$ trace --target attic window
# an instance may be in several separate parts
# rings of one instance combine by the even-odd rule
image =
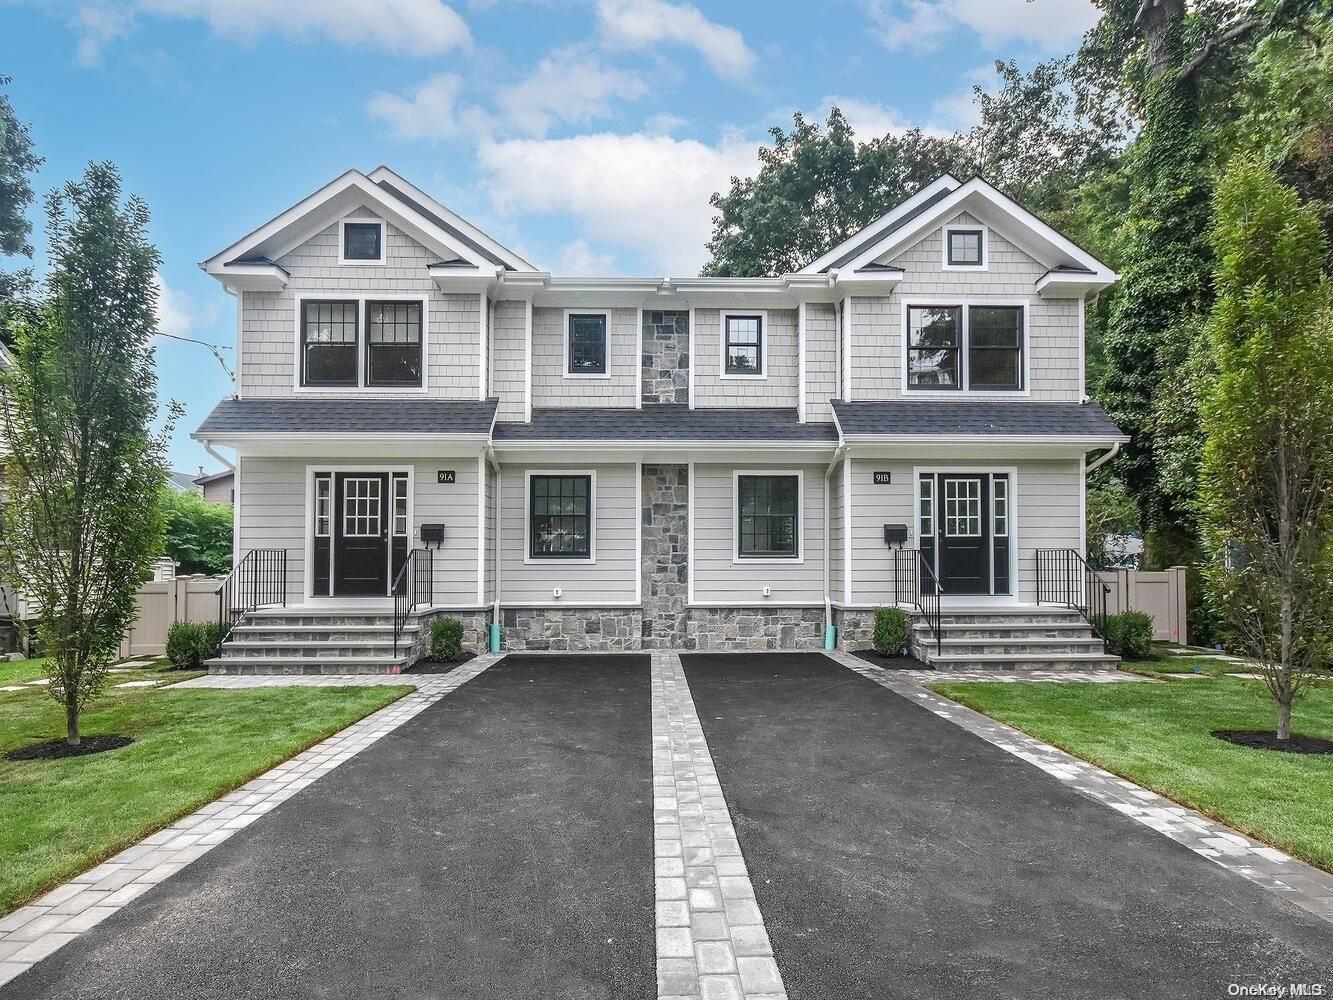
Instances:
[[[343,221],[342,226],[341,257],[342,263],[383,263],[384,259],[383,223],[376,221],[367,222],[351,221]]]
[[[946,229],[946,246],[945,267],[962,267],[985,268],[985,229],[975,227],[957,227]]]

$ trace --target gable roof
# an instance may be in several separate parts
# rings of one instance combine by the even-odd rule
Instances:
[[[533,271],[535,267],[386,168],[379,167],[369,176],[353,168],[201,263],[202,269],[225,283],[243,287],[282,287],[286,275],[275,261],[357,208],[367,207],[445,260],[461,260],[481,270]]]
[[[802,269],[802,273],[825,273],[838,270],[863,272],[881,260],[893,258],[957,215],[966,212],[992,228],[1049,269],[1037,283],[1038,292],[1049,289],[1077,295],[1110,286],[1119,276],[1101,261],[978,176],[961,183],[949,175],[945,175]]]

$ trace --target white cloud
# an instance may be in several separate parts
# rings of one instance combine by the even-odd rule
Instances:
[[[561,247],[557,256],[557,273],[570,276],[607,276],[615,273],[615,259],[613,254],[597,251],[585,239],[576,239]]]
[[[1063,51],[1071,47],[1098,18],[1098,11],[1089,0],[931,0],[863,0],[881,44],[893,51],[906,49],[921,53],[936,50],[948,34],[960,29],[967,29],[977,34],[985,47],[994,49],[1010,42],[1027,43],[1046,51]]]
[[[215,322],[219,313],[216,303],[199,303],[187,294],[170,287],[158,272],[154,278],[158,293],[156,309],[159,333],[188,337],[199,326],[207,326]]]
[[[600,33],[604,43],[611,47],[642,51],[670,41],[695,49],[717,74],[733,79],[744,79],[750,76],[758,60],[736,29],[710,21],[698,8],[688,4],[669,3],[664,0],[598,0],[597,9]]]
[[[872,101],[844,96],[833,95],[823,98],[818,113],[818,121],[824,121],[833,106],[837,106],[843,113],[859,142],[864,142],[891,134],[897,135],[919,126],[927,134],[944,134],[931,124],[924,124],[911,121],[898,109]]]
[[[980,110],[972,85],[979,86],[987,93],[994,93],[999,89],[1000,79],[991,63],[971,69],[964,75],[969,85],[963,90],[935,99],[932,103],[932,111],[937,121],[950,128],[963,130],[971,128],[980,122]]]
[[[712,192],[727,189],[731,176],[752,174],[757,164],[755,145],[731,136],[714,146],[695,140],[678,140],[666,135],[601,133],[552,140],[524,139],[483,143],[479,150],[479,167],[496,210],[503,214],[566,214],[574,218],[588,239],[634,252],[657,274],[694,274],[704,262],[714,209],[707,203]]]
[[[613,100],[636,100],[647,92],[647,85],[637,77],[608,66],[574,48],[563,48],[544,57],[526,79],[500,91],[497,102],[506,122],[516,130],[530,135],[543,136],[557,123],[585,123],[611,114]]]
[[[367,113],[386,122],[396,137],[407,140],[444,138],[457,134],[465,124],[478,125],[481,121],[475,109],[460,110],[456,107],[461,81],[457,75],[441,72],[429,78],[418,86],[407,96],[383,92],[373,95],[366,103]]]
[[[311,0],[137,0],[132,4],[96,0],[81,6],[74,27],[80,32],[79,59],[83,64],[95,63],[105,42],[126,34],[134,7],[147,14],[203,20],[220,35],[248,40],[272,33],[294,38],[324,37],[348,45],[368,45],[413,56],[432,56],[471,43],[469,28],[459,15],[440,0]]]
[[[669,134],[689,123],[687,118],[668,112],[661,112],[652,115],[644,122],[644,130],[651,134]]]

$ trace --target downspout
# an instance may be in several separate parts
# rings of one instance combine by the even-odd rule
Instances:
[[[830,493],[831,477],[834,470],[840,463],[847,447],[844,443],[837,448],[824,476],[824,519],[823,588],[825,611],[825,650],[836,649],[836,632],[833,624],[831,594],[831,507],[832,501]],[[848,530],[848,526],[844,526],[844,530]]]
[[[200,443],[206,452],[226,467],[230,471],[235,472],[235,468],[234,464],[219,453],[214,449],[210,440],[204,440]]]
[[[488,465],[495,474],[494,513],[495,520],[493,552],[494,564],[494,594],[492,623],[488,631],[488,648],[491,653],[501,652],[501,527],[502,523],[501,510],[501,484],[500,467],[495,457],[492,445],[488,442],[482,447]]]
[[[1122,443],[1117,441],[1112,446],[1110,450],[1101,456],[1089,465],[1085,466],[1084,473],[1085,477],[1110,461],[1121,451]]]

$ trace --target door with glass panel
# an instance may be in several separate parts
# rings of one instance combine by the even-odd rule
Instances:
[[[334,478],[333,557],[333,596],[385,596],[388,592],[391,550],[389,537],[390,511],[389,474],[359,473],[338,473]]]
[[[944,593],[950,596],[1006,595],[1011,592],[1010,569],[1010,479],[1005,473],[930,473],[919,476],[917,487],[921,548],[924,557],[934,570]]]

